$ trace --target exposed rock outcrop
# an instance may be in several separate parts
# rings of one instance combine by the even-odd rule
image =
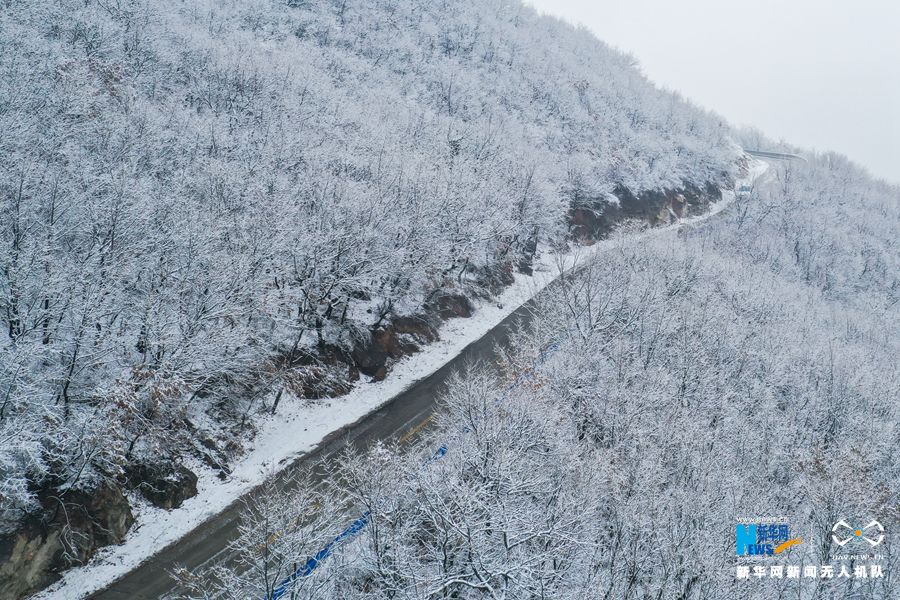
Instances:
[[[197,475],[182,465],[164,463],[151,465],[144,464],[134,465],[127,468],[126,472],[129,484],[135,489],[154,506],[168,510],[180,507],[186,499],[193,497],[197,494]]]
[[[464,295],[457,293],[446,293],[441,295],[436,299],[435,304],[438,314],[444,320],[457,317],[468,318],[473,314],[474,308],[470,300]]]
[[[570,230],[573,238],[585,242],[592,242],[606,237],[618,224],[630,219],[645,222],[651,226],[664,225],[692,214],[703,212],[711,203],[719,200],[721,196],[718,186],[712,183],[702,188],[691,186],[676,190],[648,191],[636,195],[622,187],[616,188],[615,193],[618,203],[611,203],[601,199],[588,199],[576,197],[570,210]]]
[[[59,578],[59,573],[69,566],[86,562],[99,547],[121,542],[134,520],[129,504],[120,487],[110,482],[105,482],[90,491],[76,490],[59,496],[47,493],[41,496],[43,520],[37,516],[26,518],[14,534],[0,537],[0,598],[17,598],[45,586]]]
[[[382,380],[387,374],[388,362],[419,351],[423,345],[438,339],[437,326],[439,319],[428,314],[408,316],[399,316],[368,334],[361,334],[354,347],[351,356],[358,370],[376,380]],[[471,302],[463,296],[457,296],[461,299],[459,306],[468,307],[468,315],[471,315]]]
[[[0,537],[0,599],[13,599],[18,598],[31,591],[41,589],[59,577],[55,572],[62,564],[61,557],[63,550],[60,528],[49,530],[33,522],[27,522],[14,534]]]
[[[296,396],[313,399],[339,396],[347,393],[359,378],[360,371],[353,356],[341,348],[330,344],[321,345],[315,354],[304,351],[295,352],[293,356],[285,356],[281,358],[280,366],[286,373],[285,378],[289,389]]]

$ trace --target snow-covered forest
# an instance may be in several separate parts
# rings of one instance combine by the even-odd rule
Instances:
[[[365,347],[387,324],[455,298],[488,295],[504,285],[513,269],[526,268],[537,249],[565,241],[572,211],[581,207],[600,215],[625,196],[719,185],[735,174],[739,150],[723,120],[651,85],[628,58],[587,34],[511,2],[242,1],[173,3],[156,0],[9,2],[0,9],[0,402],[0,531],[10,535],[27,522],[69,518],[66,508],[99,497],[114,499],[142,473],[192,453],[222,464],[238,456],[252,432],[255,412],[298,397],[340,394],[359,373],[382,378],[390,362],[366,363]],[[63,532],[66,560],[83,561],[96,545],[119,539],[105,530],[87,541]]]
[[[368,526],[309,576],[293,583],[291,598],[649,598],[716,599],[753,598],[886,599],[900,596],[895,538],[881,547],[885,578],[735,579],[734,526],[736,515],[785,514],[806,542],[792,551],[790,562],[801,566],[829,563],[831,525],[846,514],[878,515],[888,532],[897,531],[900,470],[896,458],[900,404],[900,189],[875,181],[841,156],[828,154],[780,167],[768,181],[704,226],[635,243],[629,235],[540,295],[534,323],[522,329],[500,372],[483,367],[461,374],[447,394],[440,428],[413,451],[383,445],[366,456],[349,456],[327,491],[270,498],[254,506],[240,540],[241,567],[186,574],[190,598],[262,598],[323,544],[322,531],[339,531],[354,515],[369,514]],[[447,454],[428,459],[442,445]]]
[[[471,315],[475,299],[492,299],[544,254],[575,252],[604,234],[617,238],[616,247],[563,276],[540,296],[533,321],[517,333],[499,372],[486,366],[461,374],[447,394],[438,429],[412,450],[387,446],[345,460],[327,488],[265,496],[234,546],[242,565],[179,574],[191,597],[259,598],[366,510],[369,526],[294,589],[297,597],[699,598],[770,597],[789,580],[740,589],[729,563],[735,514],[791,514],[798,529],[822,531],[845,509],[874,514],[897,530],[900,369],[900,190],[873,179],[838,154],[771,167],[768,180],[702,225],[635,242],[625,231],[656,225],[701,210],[748,167],[735,131],[720,118],[647,81],[633,59],[579,29],[538,14],[514,0],[274,0],[171,2],[159,0],[15,0],[0,7],[0,597],[25,595],[128,535],[135,501],[174,511],[196,488],[198,468],[221,476],[252,447],[262,416],[344,394],[355,385],[389,377],[392,364],[438,337],[442,319]],[[900,595],[896,578],[805,585],[793,598],[886,598]],[[814,562],[828,549],[805,545],[798,551]],[[440,460],[425,460],[444,443],[449,450]]]

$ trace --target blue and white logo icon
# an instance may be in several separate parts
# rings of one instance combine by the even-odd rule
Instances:
[[[875,519],[865,526],[860,528],[854,528],[843,519],[834,525],[832,529],[832,538],[833,542],[842,547],[856,539],[864,540],[873,547],[877,546],[884,540],[884,528],[882,524]]]

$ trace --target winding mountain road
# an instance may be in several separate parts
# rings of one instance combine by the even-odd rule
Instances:
[[[348,446],[363,451],[379,440],[398,439],[404,443],[426,431],[436,406],[435,401],[453,373],[475,362],[490,363],[495,359],[495,348],[507,345],[510,331],[516,321],[527,322],[530,318],[534,300],[522,305],[481,338],[468,345],[463,351],[430,376],[419,381],[384,405],[355,424],[338,431],[327,438],[314,450],[296,459],[276,476],[283,482],[290,482],[292,475],[302,468],[336,459]],[[98,600],[154,599],[166,596],[175,590],[174,582],[168,574],[177,564],[192,570],[223,555],[230,541],[236,537],[243,507],[243,500],[239,499],[179,540],[161,551],[141,565],[90,598]],[[316,479],[324,476],[317,469],[313,474]],[[251,494],[260,492],[258,487]]]
[[[458,355],[431,375],[417,382],[383,406],[354,424],[341,429],[327,437],[317,448],[297,458],[277,475],[280,484],[290,487],[293,475],[302,469],[333,461],[347,448],[364,451],[380,440],[398,439],[401,443],[412,440],[429,428],[437,399],[453,374],[474,363],[492,364],[496,357],[496,347],[507,347],[511,330],[516,322],[528,323],[536,301],[530,300],[518,308],[481,338],[471,343]],[[177,590],[169,573],[178,564],[192,571],[213,561],[225,559],[229,542],[236,537],[244,505],[241,497],[223,511],[197,527],[187,535],[158,552],[153,557],[89,598],[97,600],[149,600],[167,597]],[[312,471],[315,484],[324,477],[323,468]],[[269,482],[248,493],[257,494],[273,485]]]

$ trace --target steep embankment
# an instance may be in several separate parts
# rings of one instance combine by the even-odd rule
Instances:
[[[66,564],[83,561],[99,545],[120,540],[132,522],[125,491],[132,489],[159,506],[178,506],[197,479],[180,464],[190,454],[226,475],[229,463],[243,452],[257,412],[297,398],[339,394],[360,374],[383,378],[392,361],[435,338],[441,319],[470,312],[469,299],[500,290],[515,269],[527,269],[539,242],[560,242],[572,221],[577,236],[603,234],[619,218],[669,219],[689,202],[706,203],[697,193],[733,173],[736,150],[722,121],[647,83],[631,60],[588,35],[519,6],[479,3],[243,2],[178,5],[153,0],[143,3],[25,2],[0,14],[0,156],[7,167],[0,175],[0,323],[0,557],[7,591],[40,585]],[[24,579],[15,562],[33,551],[44,557]]]

